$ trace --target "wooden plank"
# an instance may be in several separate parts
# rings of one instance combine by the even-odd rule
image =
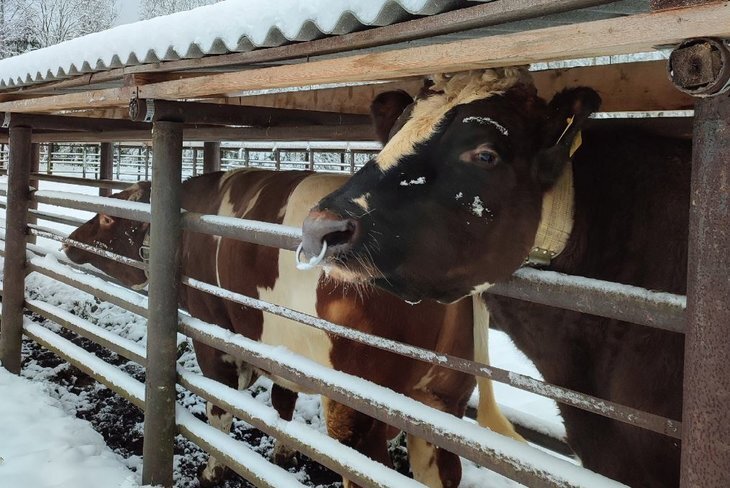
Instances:
[[[336,82],[371,81],[418,76],[435,72],[446,72],[556,60],[647,51],[659,45],[673,45],[686,38],[700,36],[730,37],[730,5],[726,2],[687,9],[629,16],[581,24],[555,27],[500,36],[472,39],[456,42],[339,58],[289,66],[282,66],[220,74],[180,81],[171,81],[136,87],[140,98],[180,99],[233,94],[240,91],[313,85]],[[0,103],[0,111],[34,112],[89,107],[105,107],[117,105],[136,94],[131,87],[47,97],[42,99]]]
[[[30,92],[40,88],[46,93],[50,90],[58,90],[118,80],[129,74],[164,72],[250,64],[306,57],[378,46],[487,26],[611,3],[616,0],[501,0],[493,2],[381,27],[343,35],[248,52],[164,62],[113,69],[108,71],[83,75],[78,77],[29,88],[24,87],[17,92],[9,93]],[[5,101],[2,94],[0,100]]]
[[[321,141],[375,141],[374,131],[370,125],[355,125],[353,126],[303,126],[260,128],[252,128],[248,127],[238,128],[225,127],[193,128],[184,129],[184,139],[188,141],[304,141],[312,140]],[[151,142],[151,131],[119,131],[94,133],[84,132],[33,132],[32,137],[32,142],[76,142],[80,143],[117,142]],[[0,133],[0,143],[6,143],[8,139],[7,131]]]
[[[647,62],[573,68],[534,73],[535,83],[541,96],[549,99],[557,92],[566,87],[589,86],[597,90],[603,99],[601,110],[606,112],[629,111],[682,110],[692,108],[695,102],[694,98],[677,90],[670,81],[666,71],[666,61]]]
[[[679,91],[673,86],[666,74],[666,61],[580,67],[532,73],[540,95],[547,99],[565,87],[578,86],[590,86],[599,92],[603,100],[602,111],[644,111],[689,109],[693,107],[694,98]],[[312,110],[367,114],[372,100],[381,92],[402,89],[414,96],[422,86],[421,79],[402,82],[282,93],[216,100],[222,103],[227,103],[302,110]]]

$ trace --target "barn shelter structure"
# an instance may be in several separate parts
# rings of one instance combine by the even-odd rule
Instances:
[[[586,0],[498,0],[486,3],[449,0],[384,0],[368,2],[314,2],[282,21],[273,2],[248,14],[234,1],[119,28],[0,62],[0,109],[5,115],[0,139],[10,144],[2,303],[0,359],[7,370],[20,372],[22,335],[42,344],[145,411],[144,483],[172,486],[173,438],[178,431],[258,486],[282,486],[283,471],[217,433],[174,403],[176,382],[351,479],[367,486],[408,486],[411,481],[356,453],[346,456],[326,438],[299,435],[300,427],[268,417],[220,385],[214,389],[204,379],[176,369],[176,334],[185,334],[434,443],[528,486],[620,486],[616,483],[460,420],[446,419],[382,387],[354,384],[346,374],[314,368],[294,359],[278,357],[271,347],[229,337],[224,330],[178,315],[177,287],[183,283],[247,306],[300,320],[303,324],[426,361],[499,381],[682,441],[682,487],[730,486],[730,333],[730,253],[730,97],[730,2],[693,0],[612,1]],[[463,359],[448,358],[346,330],[313,317],[178,276],[177,246],[183,229],[293,250],[300,242],[299,229],[237,219],[180,213],[181,150],[184,140],[204,141],[205,171],[216,170],[220,164],[220,140],[374,140],[367,113],[370,102],[380,92],[397,88],[416,94],[424,75],[532,63],[540,95],[548,97],[565,86],[588,85],[602,94],[604,113],[671,113],[679,116],[631,120],[637,125],[694,138],[691,198],[688,291],[686,297],[572,277],[546,279],[541,271],[521,270],[509,282],[490,288],[489,292],[686,334],[684,410],[681,423]],[[37,210],[39,202],[152,223],[151,252],[147,269],[150,279],[148,296],[63,271],[68,262],[50,266],[33,243],[38,235],[77,245],[37,224],[45,219],[75,225],[74,219]],[[152,205],[35,189],[38,181],[60,178],[37,173],[39,142],[102,142],[102,179],[63,181],[99,187],[101,195],[128,185],[111,179],[112,141],[152,141]],[[28,272],[38,272],[148,318],[147,350],[123,340],[111,338],[92,324],[67,317],[52,306],[25,299],[24,284]],[[90,367],[90,354],[24,317],[26,311],[37,313],[148,368],[144,385],[109,365]],[[576,63],[575,67],[560,67],[559,61],[654,52],[661,48],[669,58],[625,63]],[[200,35],[194,30],[203,17],[219,24]],[[599,118],[594,124],[611,124],[616,120]]]

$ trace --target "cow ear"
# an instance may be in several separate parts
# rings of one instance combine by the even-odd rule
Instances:
[[[378,140],[384,144],[390,139],[392,129],[398,119],[407,107],[413,103],[412,97],[403,90],[398,90],[380,93],[372,102],[370,108],[372,118]]]
[[[584,87],[563,90],[557,94],[548,105],[548,113],[541,131],[542,136],[541,145],[536,157],[535,166],[536,176],[543,189],[548,189],[555,183],[562,173],[564,168],[581,142],[580,132],[589,116],[600,108],[601,100],[598,94],[592,89]]]
[[[107,229],[113,226],[114,222],[114,218],[108,215],[102,213],[100,214],[99,215],[99,224],[102,229]]]

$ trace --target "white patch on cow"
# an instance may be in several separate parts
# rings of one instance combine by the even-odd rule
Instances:
[[[366,193],[358,197],[351,200],[354,204],[360,206],[366,213],[369,209],[369,205],[368,200],[370,193]]]
[[[279,252],[278,269],[278,278],[273,288],[258,287],[259,299],[269,302],[281,304],[316,317],[316,291],[322,269],[300,271],[290,264],[294,262],[294,252],[282,250]],[[288,319],[270,314],[264,314],[261,342],[273,345],[281,345],[294,352],[300,354],[328,367],[332,366],[330,356],[332,342],[328,335],[324,332]],[[312,206],[325,196],[341,186],[346,180],[345,176],[318,174],[306,178],[296,187],[288,201],[285,215],[282,224],[300,227]],[[274,381],[286,388],[300,392],[302,387],[281,378],[273,377]]]
[[[485,283],[475,286],[472,290],[470,294],[473,295],[481,293],[487,290],[493,286],[495,285],[492,283],[485,282]]]
[[[484,213],[491,214],[490,210],[484,206],[484,204],[479,196],[475,196],[473,201],[470,206],[470,209],[473,214],[479,217],[482,217]]]
[[[404,180],[400,182],[400,186],[405,186],[422,185],[426,183],[426,178],[422,176],[412,180],[408,181]]]
[[[508,129],[498,122],[489,117],[475,116],[471,116],[463,119],[462,122],[467,123],[475,122],[481,125],[491,125],[495,127],[499,132],[505,136],[509,135]]]
[[[463,198],[463,192],[460,192],[455,195],[455,199],[458,200],[462,198]]]
[[[230,431],[233,417],[231,413],[226,412],[221,415],[215,415],[212,413],[213,403],[209,401],[206,406],[206,411],[209,424],[222,432],[228,434]],[[222,469],[226,466],[216,458],[210,455],[206,466],[201,475],[202,478],[208,480],[213,480],[216,475],[216,469]]]
[[[413,474],[415,480],[431,488],[438,488],[443,486],[440,476],[437,462],[436,461],[436,446],[422,439],[409,434],[407,437],[407,447],[409,460]]]
[[[125,190],[130,192],[127,200],[134,202],[141,200],[144,194],[144,193],[139,184],[135,183]]]
[[[219,268],[219,261],[218,261],[221,243],[221,236],[213,236],[215,243],[216,252],[215,259],[216,284],[220,287],[221,286],[221,282]]]

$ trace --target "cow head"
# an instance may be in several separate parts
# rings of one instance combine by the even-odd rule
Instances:
[[[105,214],[98,214],[87,222],[76,229],[68,238],[101,248],[132,259],[140,260],[140,250],[150,224],[126,219],[113,217]],[[147,280],[144,271],[89,252],[82,249],[66,245],[64,249],[69,259],[79,264],[89,263],[113,277],[117,278],[125,284],[133,287],[143,285]],[[149,181],[142,181],[131,186],[125,190],[111,196],[111,198],[149,203],[151,187]]]
[[[322,199],[303,223],[302,257],[309,259],[323,258],[324,266],[334,277],[348,281],[371,282],[409,300],[431,298],[450,302],[508,278],[522,264],[535,242],[544,193],[558,180],[570,159],[570,148],[584,121],[601,103],[595,91],[581,87],[560,93],[548,104],[538,97],[529,73],[521,67],[483,70],[436,77],[426,97],[414,102],[390,128],[378,128],[378,133],[392,134],[382,151],[340,189]]]

